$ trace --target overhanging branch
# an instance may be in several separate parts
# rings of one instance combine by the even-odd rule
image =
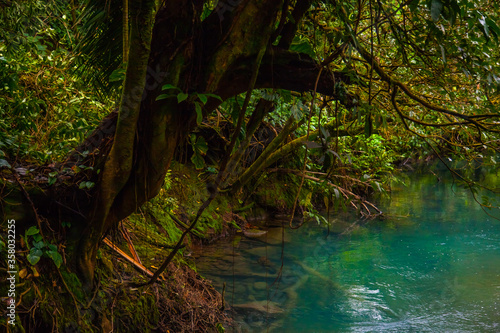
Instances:
[[[264,88],[283,89],[292,91],[303,92],[314,91],[315,82],[318,76],[321,67],[312,58],[307,55],[276,48],[274,48],[267,52],[262,61],[256,83],[254,88]],[[231,70],[229,70],[219,86],[219,95],[225,99],[244,92],[248,86],[248,80],[251,75],[250,59],[240,59]],[[348,107],[354,106],[357,100],[356,96],[346,93],[345,96],[338,96],[335,91],[335,84],[338,83],[350,84],[350,79],[347,73],[340,72],[336,72],[332,74],[327,71],[323,71],[319,77],[316,91],[321,94],[334,97],[342,101],[342,103]]]
[[[357,42],[354,42],[354,46],[365,60],[373,66],[373,68],[383,81],[400,88],[409,98],[417,102],[426,108],[461,119],[465,120],[465,124],[473,124],[479,131],[483,130],[493,132],[498,132],[500,131],[487,127],[476,120],[477,117],[465,115],[428,102],[423,99],[411,90],[408,86],[392,77],[384,71],[378,61],[366,50]],[[494,118],[499,115],[481,115],[481,117],[486,117]]]

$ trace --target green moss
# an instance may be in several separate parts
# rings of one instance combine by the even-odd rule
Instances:
[[[130,332],[135,331],[140,327],[141,332],[151,332],[156,327],[160,317],[155,297],[150,294],[142,294],[138,291],[134,292],[126,293],[120,293],[117,303],[117,309],[120,309],[114,315],[121,320],[116,322],[116,330],[119,332]]]
[[[62,266],[60,270],[65,282],[68,287],[78,300],[82,301],[86,299],[82,291],[82,284],[75,273],[71,273],[66,270],[65,270]]]
[[[174,163],[172,172],[167,177],[159,195],[141,208],[141,213],[132,215],[129,219],[134,228],[134,232],[139,233],[147,238],[147,244],[135,246],[142,251],[147,250],[151,244],[160,246],[174,246],[188,225],[194,218],[199,208],[208,197],[206,189],[206,179],[193,168],[189,168]],[[188,236],[186,242],[191,243],[193,235],[201,239],[209,238],[220,233],[224,230],[228,212],[231,212],[231,204],[227,198],[219,195],[203,213],[192,234]],[[172,215],[181,222],[182,226],[175,222]]]

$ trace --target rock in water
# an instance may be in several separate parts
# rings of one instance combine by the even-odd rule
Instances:
[[[244,235],[249,238],[255,238],[260,237],[266,234],[267,232],[267,231],[255,229],[248,229],[243,231]]]

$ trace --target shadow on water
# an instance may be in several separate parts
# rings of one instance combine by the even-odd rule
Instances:
[[[356,228],[348,235],[341,236],[340,232],[356,220],[352,215],[341,214],[331,221],[334,232],[327,237],[327,229],[312,222],[295,231],[270,226],[267,234],[257,239],[237,236],[231,241],[204,248],[196,253],[198,271],[211,280],[219,291],[226,282],[225,294],[230,316],[235,319],[235,326],[227,328],[228,332],[494,332],[500,331],[500,222],[485,214],[469,192],[445,179],[438,181],[435,175],[412,177],[407,187],[394,187],[390,199],[381,200],[380,207],[389,212],[386,219],[374,221]],[[498,173],[491,176],[498,184]]]

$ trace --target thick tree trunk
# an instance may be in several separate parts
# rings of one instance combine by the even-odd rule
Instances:
[[[137,0],[130,2],[129,12],[132,19],[130,42],[134,45],[134,50],[128,58],[126,77],[123,87],[122,97],[118,113],[117,123],[112,146],[104,165],[95,193],[92,212],[90,212],[88,224],[83,233],[78,252],[78,267],[82,276],[86,282],[92,282],[94,273],[95,260],[99,242],[105,233],[113,225],[107,217],[115,199],[127,182],[132,171],[134,152],[134,145],[143,92],[145,83],[148,62],[150,51],[151,37],[153,25],[155,4],[154,0]]]

